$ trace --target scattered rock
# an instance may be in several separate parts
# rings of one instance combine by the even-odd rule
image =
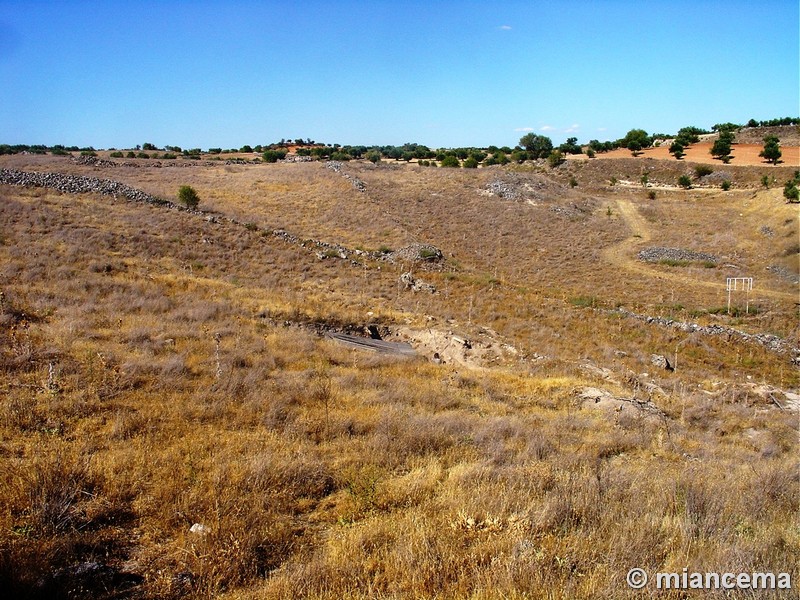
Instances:
[[[198,523],[194,523],[189,530],[192,534],[204,536],[210,533],[210,529],[206,526],[202,524]]]
[[[673,365],[671,365],[666,357],[662,355],[652,354],[651,357],[651,364],[659,368],[669,371],[674,371]]]
[[[436,288],[432,285],[425,282],[420,279],[415,278],[411,272],[408,272],[401,274],[400,279],[406,289],[410,289],[415,292],[420,291],[424,291],[432,293],[436,293]]]

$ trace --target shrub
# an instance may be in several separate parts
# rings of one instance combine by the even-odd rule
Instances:
[[[648,198],[651,200],[655,200],[656,196],[656,192],[655,190],[652,190],[648,191]]]
[[[130,159],[135,158],[136,156],[134,152],[132,151],[128,151],[125,156]]]
[[[708,165],[700,164],[693,167],[697,178],[700,178],[707,175],[711,174],[714,170]]]
[[[681,175],[678,180],[678,184],[682,187],[688,190],[691,186],[691,182],[690,178],[686,175]]]
[[[119,151],[115,151],[115,152],[110,153],[110,157],[113,158],[123,158],[123,153]]]
[[[549,154],[548,159],[548,163],[551,168],[557,167],[565,161],[564,156],[560,151],[556,150]]]
[[[79,154],[82,156],[89,156],[93,157],[98,156],[96,152],[92,150],[84,150]]]
[[[728,180],[724,180],[721,185],[721,189],[722,187],[723,191],[727,191],[729,190],[731,186],[731,182]]]
[[[196,192],[191,186],[183,185],[178,189],[178,201],[190,209],[195,209],[199,204],[199,197]]]
[[[571,188],[577,187],[578,183],[574,176],[572,177],[570,177],[569,184]]]
[[[474,156],[470,156],[464,161],[463,166],[465,168],[469,168],[473,169],[477,168],[479,163],[478,162]]]
[[[147,159],[151,157],[146,153],[141,151],[136,154],[136,158],[137,158]]]

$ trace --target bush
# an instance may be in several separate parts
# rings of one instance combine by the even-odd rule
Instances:
[[[727,191],[729,190],[731,186],[731,182],[728,180],[724,180],[721,185],[721,187],[723,191]]]
[[[694,170],[697,178],[700,178],[704,176],[709,175],[714,171],[709,165],[702,164],[694,166]]]
[[[691,186],[691,179],[686,175],[681,175],[678,180],[678,184],[682,187],[688,190]]]
[[[199,204],[200,199],[195,190],[191,186],[183,185],[178,189],[178,201],[189,209],[195,209]]]
[[[135,153],[132,151],[128,151],[126,154],[126,158],[127,158],[131,159],[136,157]]]
[[[464,161],[463,166],[464,168],[468,168],[473,169],[477,168],[479,163],[477,159],[473,156],[470,156]]]
[[[123,158],[123,153],[119,151],[111,152],[109,156],[112,158]]]
[[[551,168],[555,168],[562,164],[565,160],[563,155],[560,151],[556,150],[551,152],[548,158],[548,163]]]

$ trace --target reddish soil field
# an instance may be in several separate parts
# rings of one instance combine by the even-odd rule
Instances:
[[[769,165],[758,155],[763,149],[763,144],[733,144],[731,164],[743,166],[765,166]],[[714,164],[723,164],[720,160],[713,158],[710,153],[712,142],[699,142],[686,149],[683,161]],[[782,162],[778,165],[787,166],[800,166],[800,146],[782,146]],[[645,149],[638,157],[642,158],[650,158],[676,160],[669,152],[668,146]],[[598,153],[596,157],[609,158],[631,158],[631,152],[625,148],[603,153]],[[569,158],[586,158],[586,155],[574,155]]]

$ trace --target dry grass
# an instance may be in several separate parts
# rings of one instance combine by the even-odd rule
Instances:
[[[410,265],[316,259],[312,251],[253,230],[174,211],[89,196],[71,197],[33,189],[0,188],[0,372],[0,587],[8,597],[192,598],[633,598],[623,579],[630,567],[664,570],[796,571],[800,544],[797,412],[779,410],[757,387],[766,384],[779,401],[799,380],[787,356],[720,337],[702,337],[619,317],[604,310],[620,303],[638,311],[680,317],[723,304],[714,289],[696,284],[725,274],[681,267],[681,282],[659,280],[671,267],[646,265],[623,280],[604,252],[621,244],[634,262],[630,224],[605,210],[617,193],[633,200],[650,229],[647,244],[714,250],[732,257],[773,293],[754,318],[703,314],[701,320],[797,337],[789,282],[762,271],[785,254],[797,224],[776,195],[665,193],[652,202],[639,190],[612,190],[587,169],[574,190],[565,185],[570,173],[484,169],[473,172],[349,164],[344,167],[367,184],[366,195],[320,164],[248,167],[122,168],[99,173],[165,196],[184,182],[196,187],[206,207],[246,222],[367,249],[429,241],[446,251],[445,268],[420,274],[439,288],[436,295],[401,290],[396,279]],[[361,353],[320,337],[301,324],[359,325],[369,322],[445,330],[514,346],[496,366],[477,369]],[[601,387],[621,399],[652,400],[661,412],[607,411],[580,400],[586,386]],[[493,178],[518,177],[532,186],[531,204],[478,194]],[[656,372],[650,354],[672,354],[681,342],[678,372]],[[85,166],[39,162],[36,168],[82,172]]]

